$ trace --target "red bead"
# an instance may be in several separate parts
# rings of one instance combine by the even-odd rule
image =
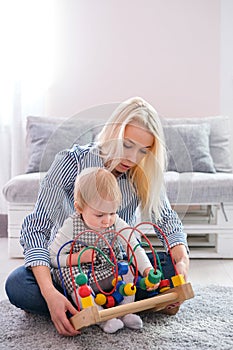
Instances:
[[[161,280],[159,286],[159,288],[170,287],[170,281],[167,279],[163,279],[165,280]]]
[[[115,306],[115,301],[114,297],[110,296],[107,296],[107,301],[105,305],[106,308],[110,308]]]
[[[90,295],[91,293],[91,288],[86,284],[84,285],[83,285],[78,288],[78,292],[81,298],[84,298]]]

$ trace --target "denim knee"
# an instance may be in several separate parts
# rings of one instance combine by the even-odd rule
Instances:
[[[6,281],[5,286],[6,293],[8,297],[10,302],[17,307],[29,312],[38,314],[43,315],[49,315],[49,311],[46,303],[40,291],[39,287],[31,270],[22,266],[20,266],[9,275]]]

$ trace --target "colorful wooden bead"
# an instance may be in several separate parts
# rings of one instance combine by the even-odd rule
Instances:
[[[93,306],[94,306],[93,300],[91,294],[90,296],[86,296],[88,297],[81,298],[81,302],[83,310],[85,308],[87,308]]]
[[[123,285],[123,287],[126,283],[122,280],[121,280],[119,281],[118,282],[116,287],[117,288],[115,289],[119,291],[120,286]]]
[[[106,308],[110,308],[115,306],[116,303],[114,297],[112,296],[107,296],[107,300],[105,306]]]
[[[118,269],[118,274],[120,275],[124,275],[128,273],[128,263],[122,261],[117,263]]]
[[[135,294],[136,292],[136,287],[137,286],[133,285],[133,283],[127,283],[124,287],[124,292],[126,296],[130,296]]]
[[[86,284],[87,284],[88,280],[88,279],[87,275],[83,273],[79,273],[75,278],[75,280],[76,284],[80,286]]]
[[[78,294],[79,292],[80,297],[84,298],[90,295],[91,295],[91,289],[86,283],[85,285],[81,285],[78,289]]]
[[[114,285],[120,281],[122,281],[122,280],[121,276],[118,276],[117,282],[115,277],[112,281],[112,286],[116,286]]]
[[[160,281],[159,287],[159,291],[162,293],[170,289],[170,281],[168,279],[164,279]]]
[[[95,303],[102,306],[103,305],[106,303],[107,299],[105,295],[101,293],[98,293],[95,298],[94,301],[95,299]]]
[[[138,275],[136,283],[136,287],[140,288],[140,282],[142,278],[143,277],[139,276]]]
[[[112,293],[112,295],[115,300],[116,304],[120,304],[124,299],[123,295],[118,291],[116,289],[116,291]]]
[[[148,280],[154,285],[160,282],[162,275],[161,271],[157,269],[155,273],[154,269],[151,269],[149,272],[148,276]]]
[[[153,288],[155,284],[156,283],[151,283],[149,280],[148,276],[146,277],[145,277],[144,281],[147,288]]]
[[[124,289],[125,285],[126,285],[125,282],[121,281],[124,282],[120,284],[118,288],[119,293],[124,296],[126,296]]]
[[[186,283],[183,275],[181,274],[177,274],[179,275],[172,276],[171,279],[174,287],[179,286]]]
[[[145,278],[141,278],[139,282],[139,286],[142,290],[146,290],[147,288],[146,284],[145,283]]]

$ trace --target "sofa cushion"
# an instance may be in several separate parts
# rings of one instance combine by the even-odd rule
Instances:
[[[163,118],[162,120],[164,124],[174,125],[187,124],[195,124],[210,123],[210,154],[211,154],[216,172],[232,172],[232,166],[230,150],[230,122],[229,117],[225,116],[213,116],[209,117],[195,117],[183,118]]]
[[[92,141],[99,130],[103,123],[92,120],[86,120],[74,117],[67,119],[56,118],[36,117],[29,116],[27,119],[27,137],[26,141],[28,158],[27,164],[26,173],[38,172],[39,171],[43,172],[48,170],[58,152],[64,149],[71,148],[74,143],[86,144]]]
[[[24,174],[13,177],[12,179],[7,182],[3,188],[3,193],[5,197],[8,202],[17,203],[26,203],[28,204],[35,203],[36,199],[37,199],[40,183],[45,175],[47,173],[41,173],[37,172],[37,173]]]
[[[168,156],[168,164],[167,171],[190,172],[194,171],[199,172],[203,172],[214,173],[216,172],[214,167],[213,160],[210,154],[209,141],[210,129],[210,125],[207,123],[200,124],[195,124],[165,125],[164,130],[166,144]]]
[[[170,201],[173,204],[211,204],[233,202],[233,174],[217,173],[213,174],[193,172],[194,173],[178,173],[173,171],[165,173],[165,181],[167,189],[167,193]],[[29,174],[19,175],[11,179],[3,188],[3,194],[8,202],[19,203],[35,203],[37,197],[40,184],[41,181],[45,175],[45,173],[31,173]]]
[[[233,174],[227,173],[214,173],[216,174],[194,172],[180,173],[172,171],[165,173],[165,181],[168,195],[169,199],[172,204],[215,204],[223,202],[224,203],[233,203]]]
[[[63,149],[71,147],[75,143],[85,144],[93,140],[97,133],[102,127],[107,116],[111,114],[111,109],[104,107],[92,109],[67,119],[47,117],[35,117],[29,116],[27,120],[27,151],[28,157],[26,171],[28,173],[40,171],[47,171],[55,157],[56,153]],[[229,144],[229,117],[217,116],[215,117],[191,118],[163,118],[162,121],[166,127],[176,125],[194,124],[199,125],[206,123],[210,124],[210,135],[209,140],[210,156],[205,152],[205,165],[204,170],[198,169],[196,161],[198,158],[197,156],[194,163],[193,158],[196,154],[190,151],[190,147],[185,147],[189,152],[191,161],[185,161],[178,169],[170,164],[168,170],[191,171],[189,167],[185,168],[182,166],[192,163],[193,171],[207,171],[207,165],[211,172],[215,170],[218,172],[232,172],[232,168]],[[182,157],[172,156],[177,166],[182,161]],[[168,148],[173,152],[176,145],[176,139]],[[212,167],[210,157],[211,155],[214,165],[214,170]],[[188,152],[185,152],[187,157],[188,157]]]

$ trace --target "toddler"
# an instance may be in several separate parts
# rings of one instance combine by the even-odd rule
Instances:
[[[72,272],[75,277],[80,272],[78,266],[78,258],[83,249],[88,246],[93,246],[97,241],[97,247],[110,258],[108,245],[94,232],[105,233],[104,237],[110,244],[114,252],[117,261],[121,261],[127,249],[127,242],[122,238],[113,232],[119,232],[122,228],[129,227],[126,222],[119,218],[116,212],[121,203],[121,192],[115,176],[110,172],[103,168],[86,168],[77,176],[74,189],[74,204],[75,210],[74,214],[66,219],[63,225],[59,230],[55,238],[50,247],[50,251],[51,263],[53,267],[53,274],[56,281],[61,285],[61,281],[57,263],[57,254],[61,246],[67,242],[73,240],[81,231],[82,233],[74,243],[71,257],[70,252],[71,243],[66,245],[61,251],[59,261],[64,281],[65,287],[67,291],[75,302],[75,295],[70,275],[70,263],[72,266]],[[103,255],[95,250],[87,249],[80,255],[80,260],[82,271],[89,277],[89,284],[95,294],[99,292],[98,285],[105,291],[113,290],[112,281],[114,277],[112,266],[106,260]],[[107,333],[113,333],[125,326],[132,329],[140,329],[143,325],[141,318],[135,314],[127,314],[119,319],[113,318],[98,325]],[[142,247],[138,246],[135,251],[135,255],[139,272],[144,276],[147,276],[152,267],[151,263]],[[133,276],[129,268],[127,274],[123,276],[126,283],[133,282]],[[130,244],[132,249],[139,243],[133,233],[130,239]],[[121,304],[126,303],[130,303],[134,301],[134,295],[129,296],[125,296]],[[122,235],[128,240],[132,230],[130,228],[122,230]],[[92,259],[94,259],[94,273],[98,286],[95,282],[91,269]]]

